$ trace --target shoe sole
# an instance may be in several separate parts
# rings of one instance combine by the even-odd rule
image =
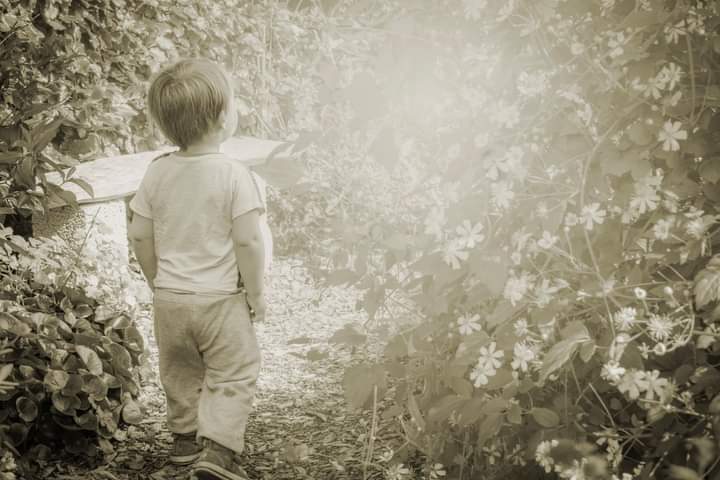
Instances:
[[[249,480],[248,476],[243,476],[235,474],[215,464],[208,462],[199,462],[194,468],[192,475],[192,480]]]
[[[201,452],[197,452],[197,453],[179,456],[180,455],[171,455],[169,458],[170,463],[175,464],[173,465],[183,466],[191,464],[197,460],[201,456]]]

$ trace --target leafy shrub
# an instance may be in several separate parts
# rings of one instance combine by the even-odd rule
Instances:
[[[131,119],[137,112],[124,101],[121,94],[136,82],[137,67],[130,59],[142,57],[140,39],[125,34],[124,27],[131,18],[123,2],[104,1],[94,2],[49,2],[22,1],[3,3],[0,7],[0,41],[3,47],[0,56],[3,73],[0,82],[3,93],[0,105],[0,215],[11,214],[23,219],[46,208],[49,200],[72,200],[72,195],[46,179],[45,174],[51,171],[61,171],[79,163],[77,157],[97,154],[103,146],[103,136],[112,141],[126,140],[130,135]]]
[[[317,32],[324,19],[315,12],[294,12],[275,2],[217,2],[152,0],[90,0],[85,2],[25,0],[0,4],[0,62],[2,66],[0,106],[0,220],[6,215],[5,224],[21,225],[31,214],[40,212],[59,197],[72,205],[73,195],[46,179],[46,172],[63,171],[63,181],[76,182],[89,191],[91,187],[72,176],[72,167],[86,159],[157,148],[162,141],[148,122],[144,100],[148,78],[162,66],[181,57],[203,56],[223,63],[232,75],[240,112],[241,133],[277,138],[315,123],[311,89],[303,63],[319,51]]]
[[[700,478],[717,472],[720,379],[718,329],[719,271],[717,256],[719,123],[718,78],[720,12],[715,2],[572,1],[496,2],[450,0],[442,2],[397,2],[373,24],[373,8],[388,2],[356,2],[356,11],[368,10],[357,30],[367,32],[354,64],[327,63],[318,67],[318,83],[331,93],[322,99],[323,127],[304,136],[314,143],[311,174],[295,205],[294,216],[317,228],[300,241],[317,241],[308,248],[327,255],[315,266],[328,283],[353,284],[364,292],[362,307],[372,316],[399,315],[403,333],[389,339],[383,361],[348,370],[346,383],[353,386],[354,403],[367,405],[374,389],[393,377],[395,408],[408,443],[394,461],[406,463],[413,450],[423,452],[430,467],[440,461],[456,479],[528,475],[569,478]],[[406,479],[412,472],[397,465],[388,476]]]
[[[134,325],[135,303],[130,272],[120,260],[122,252],[103,235],[90,235],[81,247],[69,245],[58,238],[25,240],[5,228],[0,230],[0,377],[9,384],[0,389],[0,441],[14,452],[26,453],[28,459],[46,459],[51,450],[62,449],[72,454],[93,456],[98,453],[97,447],[106,452],[112,451],[111,440],[121,424],[140,422],[142,412],[134,399],[139,392],[138,370],[144,350],[143,338]]]

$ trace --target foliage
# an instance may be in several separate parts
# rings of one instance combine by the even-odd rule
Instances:
[[[215,59],[225,65],[233,77],[241,118],[241,133],[277,137],[287,129],[303,129],[312,121],[310,95],[295,95],[300,91],[312,91],[297,59],[315,55],[317,31],[323,19],[293,12],[273,2],[209,2],[152,0],[92,0],[77,2],[66,0],[23,0],[14,2],[0,2],[0,160],[0,215],[15,214],[25,217],[43,210],[59,199],[72,205],[74,196],[60,187],[65,181],[76,182],[89,191],[91,186],[72,176],[77,161],[105,155],[155,149],[161,140],[149,124],[144,105],[147,82],[151,74],[167,63],[182,57],[200,56]],[[61,185],[48,181],[46,173],[62,171]]]
[[[59,196],[72,204],[72,196],[45,178],[46,172],[61,171],[77,164],[77,160],[63,154],[57,150],[74,155],[96,152],[101,143],[97,131],[113,131],[117,137],[130,134],[126,106],[124,119],[112,106],[118,101],[119,88],[105,89],[109,76],[123,78],[127,86],[131,80],[119,67],[110,73],[110,65],[121,65],[124,58],[133,58],[140,45],[137,38],[123,36],[123,21],[129,16],[124,11],[124,2],[97,2],[93,5],[67,1],[28,1],[0,3],[0,59],[2,94],[0,115],[0,214],[18,214],[26,217],[47,207],[47,202]]]
[[[364,292],[362,306],[373,319],[400,311],[401,334],[390,339],[382,361],[349,369],[346,378],[356,401],[373,398],[391,376],[396,414],[413,449],[427,456],[423,477],[554,473],[566,478],[697,478],[717,471],[718,425],[718,312],[720,264],[716,257],[719,187],[718,163],[720,88],[717,79],[720,16],[715,3],[685,0],[559,0],[491,2],[484,0],[359,0],[340,2],[328,9],[302,8],[292,11],[272,2],[110,1],[27,1],[0,5],[0,36],[3,96],[0,111],[0,206],[24,214],[40,208],[47,193],[60,191],[44,184],[44,172],[74,163],[66,157],[155,148],[143,106],[144,80],[162,63],[179,56],[200,55],[224,61],[235,77],[244,132],[265,136],[297,135],[297,150],[305,150],[311,170],[306,182],[284,198],[274,197],[276,234],[287,251],[302,245],[319,274],[330,284],[351,284]],[[406,448],[396,454],[388,478],[407,478],[414,473],[405,465],[413,452]]]
[[[25,453],[23,460],[45,461],[52,450],[63,450],[76,455],[95,456],[99,449],[109,454],[113,448],[110,441],[123,423],[138,423],[143,413],[134,399],[139,391],[138,367],[144,351],[143,338],[134,325],[135,299],[129,269],[120,267],[122,252],[102,234],[90,236],[79,248],[57,238],[24,240],[5,227],[0,232],[0,378],[3,382],[0,391],[0,441],[4,452]],[[10,461],[3,457],[2,464],[10,471]]]
[[[288,217],[315,229],[297,241],[308,243],[318,272],[329,284],[351,284],[365,293],[362,305],[372,319],[398,312],[402,333],[390,339],[383,360],[347,371],[353,399],[368,398],[391,377],[397,414],[409,445],[427,457],[429,467],[441,462],[454,477],[558,474],[561,478],[698,478],[717,471],[719,359],[717,225],[720,84],[718,78],[720,12],[713,2],[608,0],[588,2],[455,0],[396,2],[354,1],[336,20],[345,27],[335,49],[316,66],[322,126],[302,134],[298,142],[309,144],[310,176],[287,202],[295,206]],[[414,473],[398,463],[388,478],[408,478]],[[407,463],[410,453],[405,447],[394,461]],[[600,450],[576,447],[584,442]]]

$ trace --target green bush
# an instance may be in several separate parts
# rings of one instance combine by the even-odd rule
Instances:
[[[143,337],[134,325],[135,303],[131,273],[121,262],[122,252],[102,235],[91,235],[81,247],[69,245],[58,238],[25,240],[6,229],[0,229],[0,378],[6,384],[0,390],[0,438],[3,446],[30,459],[46,459],[51,451],[65,451],[75,455],[95,456],[100,451],[112,452],[111,440],[121,424],[140,422],[142,411],[134,399],[139,393],[138,369],[144,352]]]

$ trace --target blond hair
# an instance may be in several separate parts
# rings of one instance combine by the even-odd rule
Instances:
[[[186,59],[176,63],[158,73],[152,81],[148,93],[148,104],[150,115],[166,137],[173,143],[183,149],[199,141],[216,127],[221,115],[229,107],[232,91],[228,77],[220,66],[208,60],[200,59]]]

